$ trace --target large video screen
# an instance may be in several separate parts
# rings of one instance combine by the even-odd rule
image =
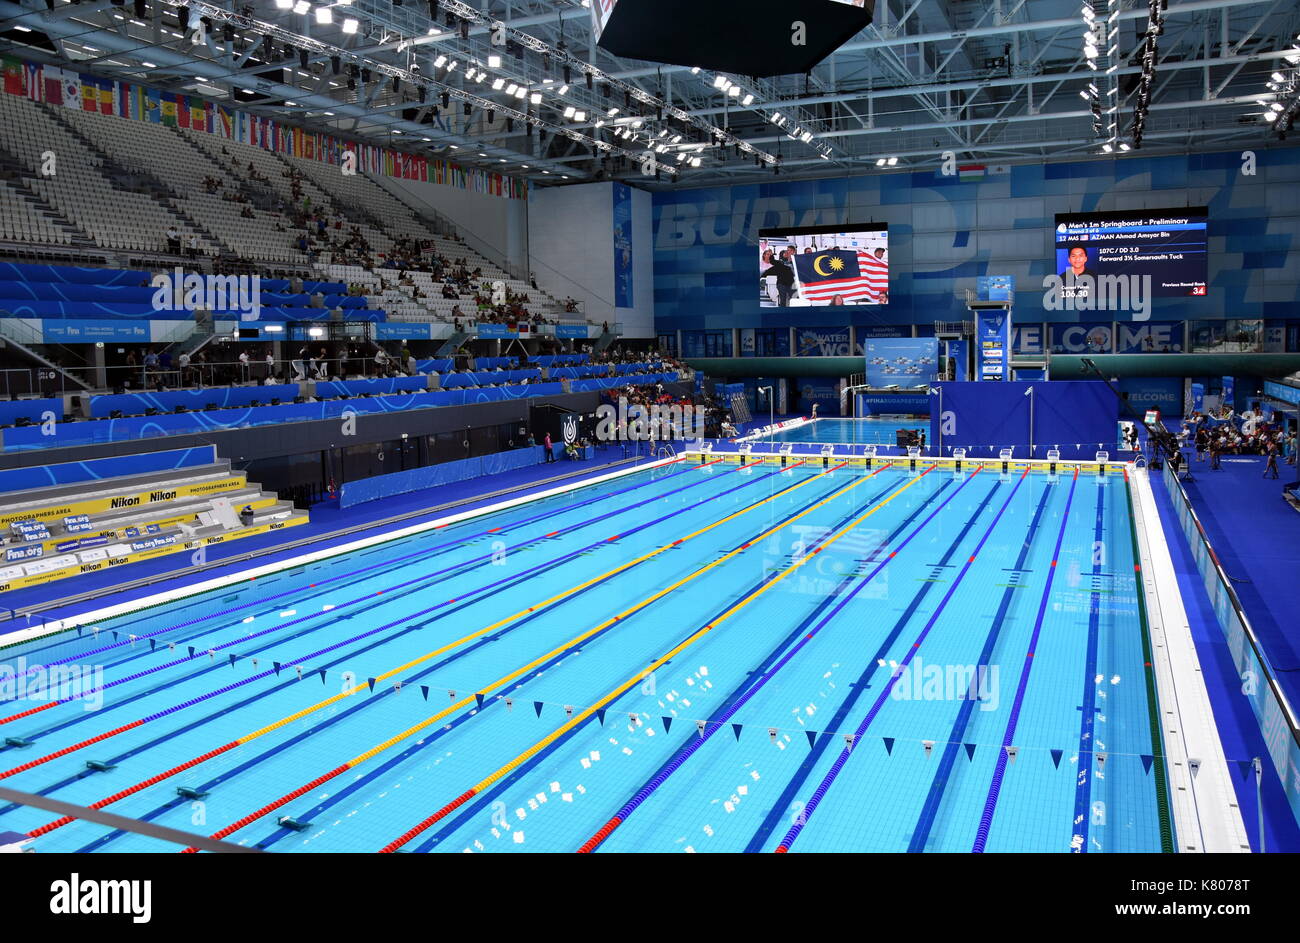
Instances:
[[[1083,276],[1150,276],[1151,294],[1156,297],[1205,296],[1207,280],[1207,207],[1186,208],[1062,214],[1056,216],[1054,271],[1067,287]]]
[[[810,227],[759,230],[759,298],[761,307],[813,307],[888,304],[888,231],[884,222],[830,227]]]

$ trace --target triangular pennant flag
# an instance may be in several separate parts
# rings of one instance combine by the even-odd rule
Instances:
[[[420,689],[422,693],[423,699],[427,702],[429,694],[429,687],[421,684]]]
[[[816,732],[812,731],[806,731],[806,735],[808,739],[810,747],[811,748],[815,746],[816,736],[817,736]]]
[[[258,668],[259,662],[257,658],[252,658],[251,662],[254,669]]]
[[[574,709],[572,705],[564,705],[564,710],[566,715],[566,719],[571,719]]]
[[[189,656],[191,659],[195,657],[196,652],[193,646],[188,647]]]
[[[484,696],[481,692],[476,692],[475,696],[477,707],[481,709],[484,703]]]
[[[156,651],[157,640],[150,638],[151,651]]]
[[[110,630],[111,633],[114,639],[114,640],[118,640],[119,636],[119,634],[117,630]]]
[[[845,734],[844,738],[847,750],[851,753],[856,739],[856,734]]]
[[[297,680],[301,681],[303,676],[303,670],[301,666],[295,666],[295,670],[297,678]]]
[[[732,727],[736,740],[739,741],[742,730],[742,725],[738,723],[732,723]]]
[[[972,743],[965,743],[964,746],[966,751],[968,755],[968,760],[973,761],[973,757],[976,749],[976,744]]]
[[[668,716],[661,717],[665,733],[668,733],[670,729],[672,721],[672,718]]]
[[[534,706],[536,714],[539,718],[543,706],[543,702],[535,701]]]
[[[370,691],[373,692],[376,682],[375,678],[372,677],[367,679],[368,686]]]
[[[698,733],[702,739],[705,733],[706,723],[704,720],[697,720],[696,724]]]
[[[1151,755],[1142,754],[1140,757],[1145,773],[1149,774],[1153,764],[1153,756]],[[1247,770],[1243,769],[1243,776],[1246,771]]]
[[[456,697],[456,693],[455,690],[448,690],[450,701],[455,701]]]
[[[895,742],[895,738],[889,738],[887,737],[882,739],[888,754],[892,756],[892,750]]]
[[[1059,768],[1060,761],[1063,755],[1063,751],[1059,749],[1052,749],[1050,752],[1054,765],[1054,767]]]
[[[237,656],[232,652],[229,656],[229,663],[232,667],[236,664]]]
[[[935,741],[929,740],[923,740],[922,745],[927,758],[931,756]]]
[[[320,668],[319,674],[323,685],[326,681],[326,670]]]
[[[1104,766],[1108,755],[1102,751],[1095,754],[1099,773],[1100,772],[1104,771]]]
[[[282,667],[280,662],[273,661],[273,669],[274,673],[278,676]]]
[[[508,697],[505,700],[505,702],[508,712],[512,712],[513,708],[513,699]]]
[[[1008,759],[1009,763],[1014,763],[1018,752],[1018,747],[1012,746],[1005,746],[1004,750]]]
[[[776,743],[777,733],[777,728],[768,728],[768,732],[771,743]]]
[[[1195,779],[1198,773],[1202,762],[1198,759],[1188,758],[1188,765],[1193,779]]]
[[[597,718],[600,725],[603,726],[605,718],[606,709],[597,709],[596,714]]]
[[[174,651],[176,647],[176,643],[174,642],[169,642],[168,645],[169,650],[170,650]]]
[[[399,681],[395,682],[394,687],[394,691],[399,694],[403,686],[403,682],[399,680]]]

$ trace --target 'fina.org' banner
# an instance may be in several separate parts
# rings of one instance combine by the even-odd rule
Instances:
[[[613,224],[615,303],[615,308],[630,308],[634,306],[633,295],[632,192],[627,185],[617,182],[613,183]]]

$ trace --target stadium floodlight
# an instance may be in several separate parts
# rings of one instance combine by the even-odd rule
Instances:
[[[886,158],[881,157],[876,160],[876,167],[882,167],[886,165]]]
[[[300,15],[305,15],[310,10],[311,6],[307,0],[297,0],[293,8],[293,12]]]
[[[327,6],[321,6],[316,8],[315,13],[315,21],[321,25],[327,25],[333,23],[333,17],[332,10]]]
[[[447,61],[447,57],[444,55],[439,55],[434,62],[434,68],[441,69],[445,65]]]
[[[557,95],[562,96],[568,93],[570,86],[567,84],[562,84],[557,91]]]
[[[530,102],[533,104],[540,104],[542,100],[542,96],[540,92],[533,91],[529,97]]]
[[[500,68],[502,64],[501,56],[494,54],[488,56],[487,63],[488,67],[493,69]]]
[[[498,91],[502,89],[505,85],[505,79],[498,77],[493,81],[492,85],[492,89]]]
[[[580,122],[585,122],[587,117],[586,112],[581,110],[577,110],[573,116],[575,121]]]
[[[358,20],[351,17],[343,19],[342,28],[342,32],[345,34],[351,35],[356,33],[359,25]]]
[[[528,91],[525,87],[521,86],[515,91],[515,97],[519,99],[523,99],[528,93]]]
[[[292,8],[294,4],[294,0],[275,0],[275,5],[277,9],[281,9],[283,10]]]
[[[893,166],[897,165],[898,161],[898,157],[890,157],[888,160],[888,166]]]
[[[737,85],[733,85],[728,88],[728,92],[727,92],[730,97],[740,97],[741,87]]]
[[[729,83],[729,81],[723,74],[716,74],[713,83],[713,87],[717,89],[725,89]]]
[[[747,106],[751,105],[754,100],[754,96],[751,94],[746,94],[742,101],[742,105]]]
[[[514,95],[518,89],[518,85],[512,82],[507,86],[506,91],[506,95]]]
[[[576,112],[576,109],[571,105],[566,107],[563,113],[565,118],[572,118]]]

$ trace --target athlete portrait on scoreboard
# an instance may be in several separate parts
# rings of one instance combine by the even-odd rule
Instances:
[[[1075,279],[1085,276],[1094,277],[1096,273],[1088,267],[1090,260],[1088,249],[1081,243],[1075,242],[1068,245],[1066,251],[1066,257],[1067,267],[1059,274],[1063,280],[1071,277]]]

